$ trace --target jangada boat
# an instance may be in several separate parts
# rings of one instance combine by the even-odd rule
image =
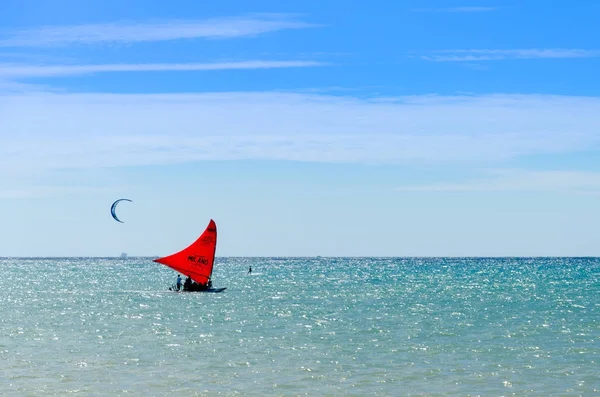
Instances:
[[[217,288],[213,288],[211,278],[214,264],[217,240],[217,231],[216,224],[212,218],[204,231],[196,241],[186,248],[178,252],[168,256],[155,259],[153,261],[169,267],[180,273],[184,278],[188,276],[190,280],[184,284],[181,291],[192,292],[223,292],[227,287]],[[170,290],[174,291],[178,291],[176,287],[171,287]]]

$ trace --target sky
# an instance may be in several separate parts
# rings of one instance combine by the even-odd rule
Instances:
[[[540,0],[426,0],[350,2],[338,0],[272,1],[118,0],[2,0],[0,10],[0,256],[120,256],[165,256],[188,246],[214,218],[219,231],[217,256],[600,256],[600,60],[599,29],[600,2],[590,0],[545,2]],[[116,207],[121,224],[110,216],[110,205],[118,198],[130,198]]]

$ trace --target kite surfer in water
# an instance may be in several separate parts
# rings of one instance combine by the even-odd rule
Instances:
[[[249,266],[249,269],[247,274],[251,274],[252,270],[251,266]]]

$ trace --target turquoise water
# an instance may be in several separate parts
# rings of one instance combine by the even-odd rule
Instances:
[[[58,395],[113,396],[321,396],[587,396],[600,394],[600,259],[442,259],[318,258],[218,258],[213,277],[214,287],[228,287],[222,294],[168,292],[177,273],[146,258],[114,259],[72,258],[68,259],[0,259],[0,396],[53,396]],[[254,269],[251,276],[246,275],[249,264]]]

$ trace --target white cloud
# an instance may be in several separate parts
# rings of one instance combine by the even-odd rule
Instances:
[[[3,77],[0,73],[0,94],[10,92],[28,92],[37,91],[44,92],[53,90],[51,87],[43,85],[38,85],[22,83],[14,81],[3,79]]]
[[[250,69],[284,68],[299,67],[310,67],[327,65],[327,63],[312,61],[273,61],[254,60],[250,61],[230,62],[198,63],[166,64],[109,64],[87,65],[68,65],[38,66],[24,65],[4,64],[0,63],[0,78],[9,79],[15,79],[37,77],[43,77],[77,75],[111,72],[133,72],[156,71],[202,71],[217,70]]]
[[[34,47],[57,46],[80,44],[119,43],[128,43],[203,38],[218,39],[253,36],[286,29],[296,29],[312,27],[317,25],[293,20],[289,15],[281,14],[254,14],[243,17],[218,18],[205,20],[172,20],[143,23],[135,23],[129,22],[64,26],[47,26],[35,29],[21,30],[0,35],[0,47]]]
[[[462,7],[458,7],[436,8],[425,8],[413,9],[413,11],[420,12],[440,12],[461,13],[484,12],[488,12],[497,10],[497,7],[467,6]]]
[[[508,50],[472,49],[462,50],[448,50],[438,51],[433,55],[422,56],[421,58],[427,60],[441,62],[460,62],[487,61],[511,59],[545,59],[552,58],[556,59],[565,58],[588,58],[600,56],[600,50],[576,49],[518,49]]]
[[[409,164],[477,163],[482,164],[510,159],[522,155],[572,152],[597,148],[600,144],[600,98],[529,95],[497,95],[453,97],[419,96],[390,99],[381,101],[332,96],[284,93],[141,94],[137,95],[111,94],[39,94],[8,94],[0,97],[0,167],[11,169],[43,169],[49,167],[92,167],[175,163],[213,159],[272,159],[326,162],[359,162]]]
[[[472,180],[462,183],[439,183],[399,187],[395,190],[406,191],[436,191],[440,192],[451,191],[573,191],[585,193],[600,193],[600,173],[596,172],[570,171],[538,171],[513,169],[491,171],[489,177]]]

